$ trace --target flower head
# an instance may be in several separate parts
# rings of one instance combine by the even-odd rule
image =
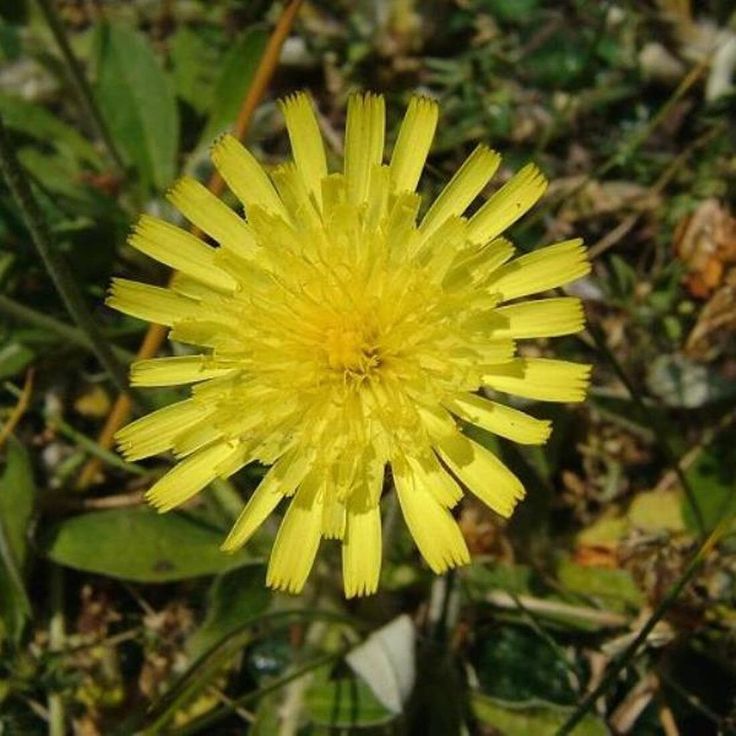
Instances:
[[[133,386],[193,385],[190,397],[135,421],[116,435],[123,453],[130,461],[172,450],[179,462],[150,489],[146,497],[162,512],[182,504],[218,477],[226,478],[253,461],[270,466],[223,544],[225,551],[241,547],[284,498],[289,502],[274,544],[267,575],[270,587],[300,592],[312,566],[322,537],[341,540],[344,587],[348,597],[376,591],[381,563],[380,499],[389,466],[406,523],[428,565],[437,573],[470,560],[466,545],[451,512],[466,488],[502,516],[508,517],[525,492],[520,482],[493,453],[464,434],[459,423],[468,422],[519,443],[544,443],[550,424],[487,397],[499,393],[549,401],[582,401],[590,366],[549,359],[516,357],[516,339],[566,335],[583,329],[582,304],[576,298],[519,299],[561,285],[587,273],[590,267],[580,240],[564,241],[515,258],[513,245],[500,235],[539,199],[547,183],[535,165],[524,167],[470,215],[465,215],[499,167],[500,155],[479,145],[424,214],[416,189],[436,127],[439,111],[433,100],[412,98],[389,162],[384,164],[384,99],[370,94],[352,97],[348,104],[344,170],[329,174],[323,143],[309,97],[299,93],[282,102],[294,160],[267,173],[232,136],[221,137],[212,150],[213,163],[246,210],[242,217],[192,178],[182,178],[168,197],[193,225],[220,245],[214,248],[186,230],[144,215],[129,239],[134,247],[178,271],[168,289],[115,278],[108,303],[124,313],[171,327],[170,339],[202,348],[202,353],[138,361],[132,368]]]

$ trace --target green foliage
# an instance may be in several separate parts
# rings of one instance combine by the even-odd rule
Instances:
[[[701,511],[706,529],[711,530],[723,519],[733,518],[736,513],[736,467],[733,463],[723,462],[723,458],[731,455],[736,441],[736,432],[732,429],[720,434],[713,444],[701,454],[687,472],[687,476],[692,486],[697,504]],[[698,530],[692,507],[683,501],[682,512],[686,524],[693,532]]]
[[[16,439],[10,439],[8,446],[7,457],[0,478],[0,619],[4,627],[4,634],[17,644],[26,622],[31,615],[31,604],[25,586],[24,579],[29,556],[28,534],[36,499],[36,492],[29,458],[26,450]],[[3,638],[0,630],[0,645]]]
[[[125,25],[103,24],[98,28],[96,94],[102,111],[113,136],[146,188],[162,192],[175,178],[179,135],[179,119],[171,83],[163,71],[146,38]]]
[[[206,614],[201,625],[187,641],[187,652],[194,658],[199,656],[240,627],[243,621],[262,613],[270,603],[270,595],[264,585],[264,569],[260,566],[254,565],[234,569],[218,575],[214,580],[208,592],[206,602]]]
[[[147,507],[92,512],[62,520],[46,528],[42,545],[43,552],[54,562],[70,567],[126,580],[154,583],[167,582],[216,573],[252,562],[245,552],[225,556],[218,548],[223,538],[222,532],[211,528],[184,514],[160,515]]]
[[[219,74],[214,88],[209,118],[200,138],[200,145],[208,146],[216,136],[232,126],[236,118],[243,98],[250,85],[267,40],[267,34],[262,30],[253,28],[247,31],[236,41],[222,61]]]

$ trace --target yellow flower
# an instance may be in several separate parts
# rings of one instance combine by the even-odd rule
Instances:
[[[544,443],[550,423],[485,397],[489,392],[564,403],[583,400],[590,366],[549,359],[515,357],[515,339],[571,334],[583,329],[583,309],[578,298],[517,299],[582,277],[590,268],[580,239],[558,243],[515,258],[512,243],[499,236],[540,198],[547,183],[535,165],[525,166],[471,215],[465,215],[497,170],[501,156],[479,145],[423,215],[421,197],[415,192],[437,125],[438,105],[420,96],[411,100],[389,163],[384,163],[385,100],[372,94],[353,96],[348,105],[343,172],[329,173],[323,143],[309,97],[298,93],[281,103],[295,159],[267,173],[231,135],[218,140],[211,157],[231,191],[244,203],[246,220],[196,181],[185,176],[169,192],[169,199],[191,223],[220,245],[214,248],[181,228],[143,215],[130,240],[132,246],[178,271],[168,289],[115,278],[108,303],[124,313],[171,327],[172,340],[203,347],[201,354],[138,361],[131,370],[134,387],[192,384],[191,397],[135,421],[116,435],[123,453],[130,461],[172,450],[179,462],[148,491],[148,500],[163,513],[185,502],[216,478],[226,478],[253,461],[270,466],[222,546],[230,552],[242,546],[284,498],[289,503],[273,547],[266,580],[271,587],[300,592],[311,569],[322,537],[341,540],[345,595],[367,595],[377,589],[381,562],[380,499],[389,465],[407,527],[430,568],[437,573],[470,561],[467,547],[451,512],[466,488],[505,518],[525,493],[520,482],[493,453],[461,433],[460,420],[520,443]]]

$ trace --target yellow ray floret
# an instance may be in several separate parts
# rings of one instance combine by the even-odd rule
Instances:
[[[539,420],[521,411],[484,398],[475,394],[466,394],[455,397],[446,403],[447,409],[465,421],[521,444],[540,444],[545,443],[551,432],[551,422],[547,420]]]
[[[487,285],[490,290],[499,294],[503,301],[544,291],[555,288],[587,274],[590,270],[590,263],[581,239],[574,239],[552,245],[522,256],[508,263],[495,271]]]
[[[558,402],[578,402],[584,399],[592,366],[557,360],[538,358],[519,358],[494,368],[493,372],[483,377],[484,384],[496,390],[526,398]]]
[[[438,120],[439,110],[437,103],[427,98],[414,97],[410,102],[393,151],[390,166],[391,189],[395,192],[415,190],[431,146]]]
[[[515,175],[478,210],[470,220],[468,236],[471,241],[480,243],[489,241],[495,238],[526,213],[538,200],[547,188],[547,181],[535,165],[529,164],[523,168]]]
[[[281,103],[281,107],[285,120],[296,166],[306,187],[317,203],[321,206],[321,193],[322,181],[327,174],[327,165],[323,142],[312,104],[308,97],[303,94],[298,94],[285,98]]]
[[[244,205],[247,211],[255,205],[270,211],[289,221],[288,213],[268,176],[252,154],[236,139],[232,135],[224,134],[214,146],[211,153],[212,161],[229,187]]]
[[[495,309],[495,315],[501,319],[503,325],[494,331],[495,337],[530,338],[551,337],[577,333],[584,328],[584,314],[581,300],[573,297],[561,297],[523,302]]]
[[[177,270],[168,289],[114,278],[107,303],[125,314],[171,327],[170,339],[193,347],[192,353],[135,361],[130,372],[133,386],[185,386],[190,397],[136,420],[115,435],[122,454],[132,461],[167,452],[175,465],[148,490],[147,499],[161,512],[188,502],[215,479],[229,477],[251,463],[266,469],[221,548],[230,553],[246,545],[271,515],[283,513],[265,576],[268,586],[295,594],[303,590],[323,538],[341,546],[343,586],[348,598],[376,592],[381,572],[381,496],[393,484],[406,525],[428,567],[438,573],[469,562],[469,551],[452,511],[467,491],[505,518],[525,495],[522,484],[492,451],[463,433],[468,424],[521,444],[542,444],[548,439],[552,423],[506,405],[500,394],[557,402],[582,401],[588,386],[590,366],[553,359],[518,357],[516,340],[573,334],[584,326],[581,300],[569,297],[518,299],[556,288],[588,273],[591,267],[580,239],[543,247],[519,257],[503,232],[540,199],[547,182],[534,165],[525,166],[484,203],[477,202],[500,165],[500,155],[479,144],[431,204],[416,192],[438,122],[438,104],[421,96],[411,100],[389,160],[384,164],[385,102],[379,95],[353,95],[348,103],[343,169],[330,172],[314,106],[308,96],[300,92],[281,102],[292,150],[292,160],[265,169],[233,136],[223,135],[212,147],[212,161],[245,210],[236,212],[190,176],[179,180],[168,197],[195,229],[191,232],[144,215],[130,237],[131,246]]]

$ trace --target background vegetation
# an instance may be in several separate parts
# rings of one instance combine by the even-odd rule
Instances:
[[[168,467],[165,458],[129,466],[97,439],[117,394],[112,365],[125,366],[142,341],[147,326],[106,310],[102,298],[112,273],[163,284],[168,274],[124,245],[130,226],[142,210],[173,217],[161,195],[181,171],[209,177],[208,145],[238,117],[283,4],[266,0],[13,1],[0,3],[0,114],[6,158],[14,152],[31,187],[23,207],[0,186],[0,734],[268,734],[385,733],[542,735],[557,733],[714,734],[736,730],[736,543],[732,521],[736,512],[736,262],[734,93],[730,83],[736,56],[733,5],[726,0],[640,2],[565,0],[304,1],[248,132],[247,143],[267,163],[287,156],[287,139],[274,99],[306,87],[318,103],[329,148],[338,159],[347,94],[369,88],[387,95],[389,138],[393,142],[408,96],[417,89],[439,98],[443,115],[424,188],[434,194],[479,140],[507,154],[501,180],[527,160],[535,160],[554,182],[544,200],[511,234],[523,250],[572,235],[584,235],[594,257],[594,273],[570,290],[585,299],[590,329],[558,343],[560,353],[596,364],[590,398],[583,406],[531,409],[556,421],[553,437],[545,448],[516,448],[483,436],[524,479],[529,497],[509,524],[469,501],[459,513],[474,558],[472,566],[438,580],[421,564],[389,494],[384,500],[386,551],[380,594],[350,603],[342,599],[336,546],[324,545],[314,581],[302,597],[277,596],[263,589],[264,564],[275,522],[240,557],[221,556],[217,547],[260,472],[251,469],[213,487],[182,511],[158,517],[144,506],[141,493]],[[162,389],[137,398],[141,405],[164,405],[176,392]],[[63,298],[35,246],[43,241]]]

